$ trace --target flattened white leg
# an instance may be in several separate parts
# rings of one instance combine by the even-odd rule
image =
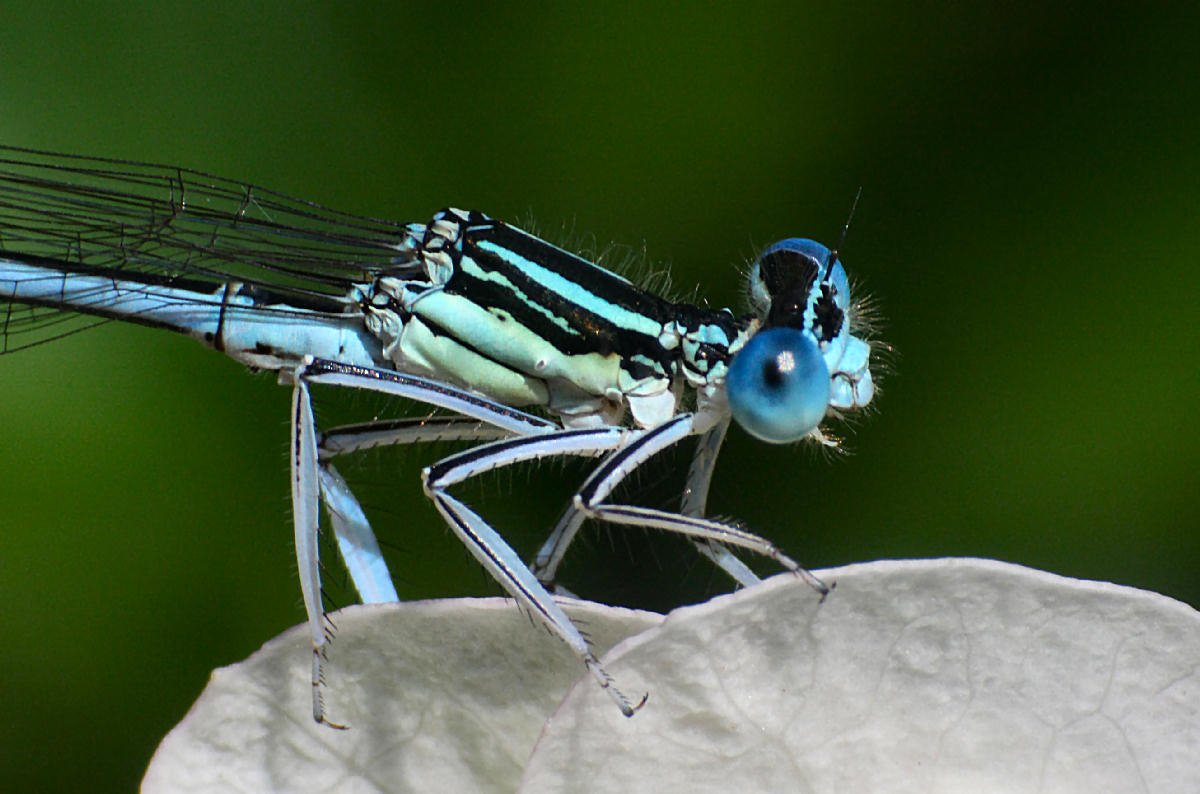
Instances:
[[[298,565],[313,649],[312,678],[314,720],[341,729],[326,718],[322,697],[324,656],[328,641],[321,592],[318,547],[318,496],[324,495],[342,554],[356,588],[365,602],[398,600],[374,535],[358,502],[327,459],[358,449],[446,437],[471,439],[510,435],[539,436],[561,430],[554,423],[436,381],[401,373],[312,358],[286,378],[294,383],[291,446],[293,512]],[[424,420],[371,423],[337,429],[320,437],[320,448],[314,423],[309,386],[314,383],[365,389],[410,399],[455,411],[463,416],[442,420]],[[576,629],[542,588],[536,603],[520,593],[519,581],[502,572],[519,569],[530,583],[537,583],[512,551],[489,527],[490,535],[468,531],[472,524],[468,519],[459,533],[471,550],[508,591],[540,615],[550,615],[555,619],[547,623],[579,654],[598,681],[607,687],[622,708],[632,710],[627,700],[615,690]],[[487,564],[483,548],[472,545],[471,536],[509,556],[502,567]],[[554,444],[532,457],[562,454]],[[594,452],[573,454],[601,454],[612,446]],[[481,528],[488,526],[475,516]],[[444,504],[437,505],[446,517]]]
[[[294,530],[298,569],[312,645],[312,700],[314,720],[337,728],[343,727],[326,720],[322,698],[323,674],[322,665],[327,638],[321,592],[318,550],[318,503],[319,485],[316,438],[310,394],[300,369],[294,375],[290,459]]]
[[[318,358],[310,360],[304,367],[304,375],[309,384],[338,386],[368,390],[429,404],[469,417],[516,435],[530,435],[553,431],[560,428],[556,423],[431,379],[390,370],[377,369]]]
[[[584,638],[553,598],[540,584],[508,544],[486,522],[463,503],[447,493],[441,492],[434,499],[435,505],[455,533],[471,553],[511,596],[571,648],[600,685],[611,696],[624,716],[632,716],[645,700],[634,706],[616,686],[588,645]]]
[[[324,461],[347,453],[390,446],[397,446],[434,441],[482,441],[506,437],[513,433],[484,423],[478,419],[461,416],[436,416],[432,417],[410,417],[373,421],[336,427],[320,434],[318,451],[320,460]]]
[[[386,603],[400,600],[368,519],[349,487],[328,459],[335,456],[359,450],[437,440],[480,440],[506,436],[507,432],[465,417],[439,417],[384,420],[334,428],[320,435],[318,448],[321,497],[329,514],[342,558],[362,603]]]
[[[517,462],[562,455],[598,456],[621,444],[627,435],[639,432],[610,427],[585,430],[566,430],[542,436],[496,441],[446,458],[423,472],[426,492],[451,528],[471,553],[509,594],[573,650],[596,680],[610,695],[624,715],[632,716],[642,703],[635,706],[615,685],[587,644],[584,638],[548,592],[500,535],[469,507],[448,493],[447,488],[475,475]]]
[[[576,509],[573,500],[553,529],[550,535],[540,548],[530,567],[540,582],[546,587],[560,592],[556,581],[558,567],[582,525],[585,516]]]
[[[693,541],[698,552],[709,559],[743,587],[749,587],[761,582],[760,578],[739,558],[727,548],[719,543],[712,541],[697,541]]]
[[[729,425],[729,419],[725,418],[701,435],[697,444],[690,467],[681,506],[680,513],[684,515],[701,517],[705,514],[708,495],[717,457],[726,435]]]
[[[725,418],[701,435],[694,453],[681,505],[681,515],[701,518],[705,516],[707,499],[717,457],[729,426],[729,419]],[[725,547],[714,542],[695,540],[694,544],[698,551],[717,565],[742,586],[748,587],[758,583],[762,580],[740,559]]]
[[[374,533],[361,507],[342,477],[330,463],[322,463],[319,467],[320,493],[329,515],[341,556],[360,599],[365,604],[395,602],[399,599]]]
[[[530,568],[545,588],[552,589],[557,593],[570,595],[555,584],[557,569],[570,545],[582,524],[585,517],[571,504],[559,520],[554,529],[537,553]],[[635,434],[643,431],[626,431],[630,434]],[[473,471],[470,476],[481,472]]]

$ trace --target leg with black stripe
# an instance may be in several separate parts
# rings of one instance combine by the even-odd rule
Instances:
[[[294,370],[281,373],[280,379],[293,385],[290,456],[294,530],[298,568],[313,652],[312,667],[313,715],[317,722],[341,728],[326,717],[322,696],[324,659],[329,638],[322,601],[318,541],[320,499],[324,499],[354,584],[365,600],[396,600],[395,592],[372,530],[356,499],[327,458],[381,440],[362,429],[320,436],[316,431],[309,386],[313,384],[365,389],[440,407],[489,426],[506,435],[533,435],[559,429],[557,424],[436,381],[407,374],[309,358]],[[420,431],[406,438],[420,438]]]
[[[783,555],[765,540],[725,523],[704,519],[703,515],[716,457],[728,426],[728,420],[715,425],[701,434],[689,473],[680,512],[650,511],[659,519],[674,517],[677,523],[667,528],[689,536],[700,553],[709,558],[742,586],[750,586],[762,580],[730,551],[726,544],[746,548],[778,560],[787,568]],[[636,443],[615,452],[593,473],[567,509],[533,560],[531,567],[543,586],[555,592],[565,592],[556,582],[558,568],[584,521],[599,509],[599,504],[621,480],[648,458],[693,434],[693,415],[684,414],[646,432]],[[598,494],[599,481],[608,482],[602,494]],[[614,519],[616,523],[639,523]]]
[[[659,529],[677,533],[699,541],[741,548],[768,557],[799,576],[824,598],[831,589],[826,584],[786,555],[771,542],[733,524],[705,518],[632,505],[615,505],[604,502],[612,491],[624,478],[652,456],[692,434],[693,414],[681,414],[657,427],[644,431],[610,455],[589,477],[575,497],[573,507],[577,514],[569,519],[576,527],[585,518],[593,518],[617,524]]]
[[[515,463],[565,455],[595,457],[620,447],[644,432],[615,427],[579,430],[563,430],[538,436],[503,440],[481,445],[446,458],[423,471],[425,491],[452,530],[472,554],[510,595],[571,648],[598,682],[610,695],[625,716],[632,716],[645,700],[635,706],[614,684],[581,634],[549,592],[542,586],[507,542],[472,509],[446,491],[449,487],[480,474]]]

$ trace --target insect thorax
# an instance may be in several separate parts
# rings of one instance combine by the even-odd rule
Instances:
[[[750,333],[750,321],[729,312],[673,303],[640,288],[620,276],[516,228],[476,212],[446,210],[436,215],[413,245],[414,256],[421,265],[419,275],[382,276],[359,290],[368,329],[382,341],[385,356],[400,369],[447,380],[512,406],[542,405],[571,423],[616,422],[624,405],[630,406],[636,424],[655,424],[675,413],[683,386],[699,390],[720,385],[732,355]]]

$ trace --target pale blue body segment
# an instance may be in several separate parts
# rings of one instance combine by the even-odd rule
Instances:
[[[452,531],[505,590],[569,646],[627,716],[639,707],[621,693],[553,597],[559,563],[586,519],[680,533],[742,585],[759,580],[732,548],[765,556],[794,571],[824,596],[828,588],[764,538],[704,514],[716,457],[731,420],[766,442],[830,441],[821,428],[827,421],[867,406],[874,397],[871,342],[858,329],[859,311],[837,253],[811,240],[789,239],[766,248],[748,274],[751,312],[744,315],[663,299],[600,266],[478,212],[445,209],[426,224],[404,224],[348,215],[246,185],[176,168],[0,148],[0,302],[5,353],[72,331],[59,325],[66,313],[141,323],[181,332],[257,370],[273,371],[292,388],[291,481],[297,562],[313,648],[313,718],[327,723],[319,682],[328,639],[322,604],[318,550],[319,510],[323,504],[351,580],[364,603],[399,599],[367,516],[333,463],[336,457],[370,448],[445,439],[468,444],[421,473],[425,492]],[[599,459],[532,562],[527,565],[487,521],[448,489],[482,473],[517,463],[564,456]],[[445,414],[317,430],[310,391],[314,384],[363,389],[429,405]],[[614,489],[646,460],[694,435],[698,442],[678,512],[611,502]]]
[[[260,350],[291,351],[297,360],[306,354],[370,367],[382,360],[379,341],[364,329],[359,318],[335,318],[295,309],[265,311],[254,299],[240,293],[238,283],[221,284],[213,293],[122,280],[107,276],[81,274],[49,267],[7,260],[0,263],[0,298],[6,302],[69,306],[81,311],[137,317],[140,323],[171,327],[222,351],[253,368],[276,369],[279,353],[265,354]]]

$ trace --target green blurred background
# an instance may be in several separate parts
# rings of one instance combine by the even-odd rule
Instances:
[[[1141,587],[1200,605],[1198,321],[1200,317],[1200,28],[1187,5],[1005,4],[736,4],[649,11],[637,2],[588,11],[553,5],[480,11],[452,5],[293,4],[273,10],[143,3],[10,6],[0,28],[0,142],[24,146],[174,163],[248,180],[343,209],[417,221],[449,203],[595,238],[646,247],[652,261],[671,264],[676,285],[740,309],[738,266],[760,246],[788,235],[835,239],[857,187],[864,191],[842,260],[878,299],[897,358],[874,415],[851,438],[853,454],[830,462],[801,448],[767,448],[735,430],[720,461],[710,509],[742,518],[814,568],[887,557],[981,556]],[[5,662],[0,668],[0,774],[8,790],[131,790],[162,735],[182,717],[214,667],[236,661],[303,617],[292,557],[285,451],[288,391],[179,336],[112,325],[0,360],[0,593]],[[417,474],[430,455],[416,451],[359,469],[406,599],[496,593],[420,497]],[[563,573],[568,584],[596,599],[662,609],[727,587],[682,545],[592,528]],[[583,469],[553,465],[501,475],[466,493],[530,555]],[[646,475],[650,503],[669,495],[679,456]]]

